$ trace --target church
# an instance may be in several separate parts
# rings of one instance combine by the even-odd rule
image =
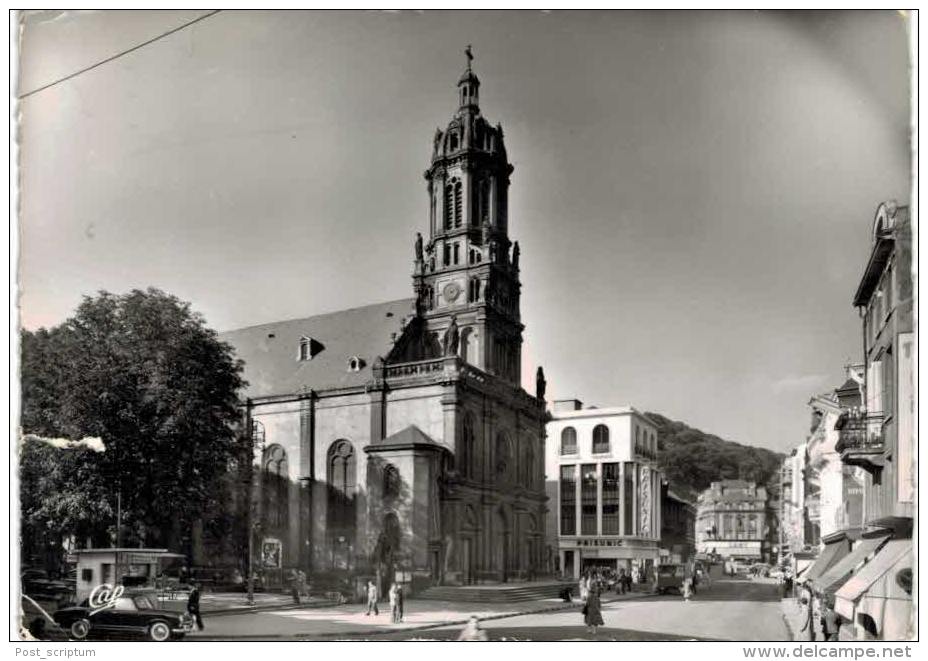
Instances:
[[[550,560],[544,544],[546,505],[544,477],[545,383],[540,367],[534,395],[521,388],[520,251],[508,234],[508,190],[513,167],[508,160],[502,127],[486,121],[479,108],[479,81],[468,49],[467,67],[457,83],[458,107],[446,129],[436,132],[425,178],[430,202],[424,231],[413,238],[412,297],[323,315],[260,325],[221,334],[244,362],[248,387],[243,396],[257,464],[253,562],[269,583],[281,582],[295,568],[313,577],[378,577],[382,587],[397,577],[412,587],[526,580],[546,574]]]

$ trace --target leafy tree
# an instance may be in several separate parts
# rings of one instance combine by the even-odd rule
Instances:
[[[766,449],[738,444],[690,427],[681,422],[671,420],[657,413],[645,413],[658,428],[658,464],[674,488],[694,498],[714,481],[726,479],[743,479],[765,485],[777,474],[784,456]]]
[[[85,539],[111,538],[115,527],[116,495],[121,495],[122,514],[121,543],[176,548],[189,544],[190,524],[205,511],[216,511],[223,496],[222,481],[244,450],[238,429],[239,415],[237,394],[243,386],[241,363],[189,305],[156,289],[118,295],[102,292],[95,297],[85,297],[73,316],[57,328],[22,333],[22,432],[78,439],[89,435],[102,438],[106,451],[58,450],[40,443],[26,443],[22,450],[22,510],[24,534],[36,532],[36,526]]]

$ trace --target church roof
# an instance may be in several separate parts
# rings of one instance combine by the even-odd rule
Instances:
[[[367,449],[375,448],[384,449],[392,447],[407,447],[421,445],[431,446],[442,449],[446,448],[435,441],[415,425],[409,425],[403,429],[385,438],[372,441]]]
[[[371,379],[373,362],[377,356],[385,356],[393,346],[392,334],[401,335],[403,319],[414,312],[415,299],[410,298],[339,311],[306,318],[274,322],[221,333],[220,338],[234,347],[236,355],[245,362],[244,377],[249,384],[243,394],[250,398],[298,393],[303,387],[319,390],[363,385]],[[300,345],[303,337],[312,342],[312,358],[299,361]],[[354,357],[361,359],[357,371],[349,369],[349,360]]]

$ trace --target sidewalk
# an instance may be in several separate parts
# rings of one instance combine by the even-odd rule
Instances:
[[[321,608],[334,605],[334,601],[319,597],[305,597],[301,600],[301,604],[295,604],[291,595],[276,593],[255,593],[253,606],[248,603],[246,594],[242,592],[232,592],[230,593],[206,593],[201,596],[200,604],[202,615],[214,616],[228,614],[294,609]],[[187,596],[181,594],[175,598],[164,598],[159,601],[167,610],[185,611],[187,603]]]
[[[451,626],[463,626],[473,614],[481,620],[492,620],[517,616],[569,610],[580,610],[582,602],[565,603],[559,599],[550,599],[516,603],[482,604],[411,599],[406,602],[403,622],[394,624],[390,620],[389,604],[383,604],[379,615],[366,615],[366,605],[358,604],[299,607],[291,605],[282,612],[262,612],[257,620],[249,621],[246,628],[258,629],[261,633],[242,634],[243,626],[240,618],[225,618],[209,621],[207,631],[189,633],[188,639],[241,639],[264,640],[278,638],[317,639],[338,639],[342,637],[370,636],[400,631],[423,630]],[[610,595],[602,600],[604,605],[618,601],[638,600],[649,597],[651,593],[633,593],[624,595]]]
[[[780,603],[781,609],[781,613],[790,635],[790,639],[796,641],[809,641],[809,631],[801,631],[805,624],[807,615],[805,606],[801,606],[796,598],[792,597],[782,598]],[[824,641],[818,622],[814,620],[813,625],[817,641]]]

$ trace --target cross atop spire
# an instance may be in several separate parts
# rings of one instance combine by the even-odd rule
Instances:
[[[473,61],[474,57],[472,52],[472,48],[471,44],[468,44],[465,49],[465,53],[467,60],[467,70],[469,71],[471,68],[471,62]]]

